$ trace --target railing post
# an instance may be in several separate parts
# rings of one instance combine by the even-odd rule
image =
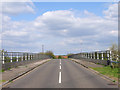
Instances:
[[[97,52],[97,58],[99,61],[99,52]]]
[[[29,60],[29,53],[27,53],[27,60]]]
[[[31,54],[29,54],[29,58],[31,61]]]
[[[24,53],[22,53],[21,60],[22,62],[24,58]]]
[[[89,58],[89,52],[88,54],[88,60]]]
[[[37,54],[35,54],[35,61],[37,58]]]
[[[95,51],[94,54],[94,59],[96,59],[95,55]]]
[[[33,54],[31,54],[31,59],[33,59]]]
[[[87,58],[87,53],[85,54],[86,56],[85,57]]]
[[[112,61],[112,51],[110,49],[110,61]]]
[[[30,61],[31,59],[31,52],[30,54]]]
[[[89,52],[89,59],[91,59],[91,54]]]
[[[29,52],[29,61],[31,58],[31,54]]]
[[[103,61],[103,52],[101,52],[101,57]]]
[[[10,62],[12,62],[12,56],[13,56],[11,51],[11,58]]]
[[[91,54],[91,60],[92,58],[92,52]]]
[[[18,57],[19,54],[17,52],[17,63],[19,60],[18,61],[19,55]]]
[[[1,63],[5,64],[5,55],[4,57],[5,54],[6,53],[2,52],[2,60],[3,62]]]
[[[27,53],[25,53],[25,60],[27,60]]]
[[[107,60],[109,60],[109,54],[107,50]]]
[[[119,55],[117,55],[117,62],[119,59]]]
[[[88,53],[86,53],[87,57],[85,58],[88,58]]]
[[[108,50],[107,52],[107,60],[109,60],[109,55],[110,57]]]
[[[88,53],[85,54],[87,55],[86,58],[88,58]]]

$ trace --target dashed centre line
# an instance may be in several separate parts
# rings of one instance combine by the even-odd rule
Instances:
[[[61,83],[61,77],[62,79],[61,73],[60,71],[59,74],[59,83]],[[60,61],[60,67],[59,67],[61,70],[61,58]]]
[[[60,68],[61,70],[61,65]]]
[[[61,58],[60,60],[60,65],[61,63]]]
[[[59,72],[59,83],[61,83],[61,72]]]

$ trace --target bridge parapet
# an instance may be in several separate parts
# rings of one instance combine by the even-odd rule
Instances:
[[[49,59],[50,57],[50,56],[38,53],[34,53],[22,52],[1,52],[1,56],[0,54],[1,58],[1,60],[0,60],[2,64],[2,69],[7,70],[9,68],[17,67],[18,66],[27,64],[35,62],[41,60],[45,59]]]
[[[106,51],[102,51],[88,52],[81,53],[75,54],[71,54],[73,55],[68,56],[68,58],[71,58],[83,60],[87,60],[87,61],[96,63],[101,64],[108,65],[111,63],[109,62],[117,63],[118,59],[118,55],[117,54],[115,59],[114,56],[116,55],[113,54],[111,50],[104,50]]]

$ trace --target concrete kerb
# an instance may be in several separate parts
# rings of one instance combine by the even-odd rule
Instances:
[[[89,67],[84,65],[77,61],[77,59],[70,59],[73,61],[79,64],[93,72],[102,77],[108,80],[113,82],[114,80],[107,76],[102,74],[97,71],[93,70],[94,69],[90,68]],[[118,82],[117,80],[115,84],[118,84]]]
[[[21,73],[15,77],[14,77],[7,81],[1,84],[0,87],[1,87],[11,82],[12,81],[13,81],[18,78],[24,75],[38,67],[43,64],[46,63],[52,59],[48,59],[46,60],[40,64],[26,71]]]

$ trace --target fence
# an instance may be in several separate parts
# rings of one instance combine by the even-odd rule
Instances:
[[[2,60],[2,69],[7,70],[9,68],[18,67],[16,66],[24,65],[30,63],[36,62],[36,61],[50,58],[50,56],[42,54],[34,53],[19,52],[2,52],[1,54],[2,58],[1,62]]]
[[[108,50],[104,51],[98,51],[94,52],[84,53],[73,54],[67,57],[77,59],[84,60],[95,63],[100,64],[109,65],[111,61],[112,62],[116,63],[117,62],[118,58],[118,56],[117,54],[117,58],[114,58],[115,55],[111,52],[113,51]],[[112,61],[115,60],[116,60],[116,61]]]

